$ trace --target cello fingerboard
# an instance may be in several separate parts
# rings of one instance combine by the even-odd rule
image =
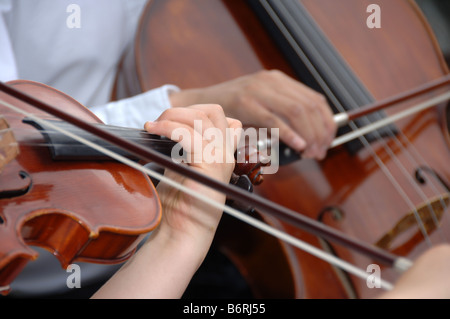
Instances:
[[[327,96],[329,102],[335,113],[345,112],[374,102],[374,98],[358,79],[346,62],[336,50],[299,0],[288,0],[284,1],[272,0],[247,0],[271,35],[302,82]],[[354,121],[349,125],[339,129],[338,136],[377,121],[385,117],[385,113],[380,111]],[[398,132],[394,125],[390,125],[371,133],[364,135],[364,142],[370,143],[382,137],[392,136]],[[346,143],[349,153],[354,154],[364,147],[362,138]]]

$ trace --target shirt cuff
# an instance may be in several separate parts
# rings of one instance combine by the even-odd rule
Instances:
[[[170,103],[169,94],[180,91],[179,87],[169,84],[167,84],[160,87],[137,95],[130,98],[112,102],[102,105],[92,107],[89,109],[106,124],[125,127],[142,128],[147,121],[153,121],[157,119],[163,111],[172,107]]]

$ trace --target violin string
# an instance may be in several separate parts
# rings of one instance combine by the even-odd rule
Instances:
[[[40,147],[58,146],[62,147],[67,146],[71,146],[71,148],[84,148],[84,145],[77,145],[57,143],[52,143],[50,144],[46,143],[26,142],[22,145],[26,145]],[[41,133],[46,133],[47,135],[54,134],[60,134],[59,132],[52,130],[40,130]],[[127,138],[132,141],[137,141],[144,140],[146,141],[150,138],[137,138],[131,137],[133,138]],[[439,222],[436,215],[433,212],[432,216],[433,222],[438,226]],[[91,135],[79,129],[78,135],[86,137]],[[441,195],[440,197],[441,207],[447,207]],[[151,134],[145,131],[140,130],[140,134],[151,135]],[[369,124],[363,128],[367,130],[371,128]],[[34,131],[34,129],[22,129],[22,131]],[[119,129],[129,130],[129,129],[117,127]],[[429,210],[432,210],[429,203],[428,205]],[[346,138],[346,135],[345,135],[340,138]],[[353,131],[353,133],[358,133],[358,131]],[[431,184],[432,188],[434,187],[434,184]],[[423,197],[423,200],[426,201],[426,198]],[[384,120],[391,120],[388,118]],[[347,135],[351,135],[351,133],[347,134]],[[335,142],[339,139],[337,139],[333,142]],[[434,191],[437,193],[437,190]],[[376,124],[378,123],[373,123]]]
[[[71,146],[71,148],[84,148],[85,146],[81,144],[75,145],[67,143],[68,144],[58,143],[42,143],[30,142],[21,143],[24,145],[39,147],[51,147],[49,146],[58,147]],[[364,134],[357,132],[362,130],[369,131],[373,130],[370,126],[379,123],[377,122],[370,125],[365,126],[364,128],[342,136],[334,141],[331,147],[333,147],[337,144],[344,142],[339,142],[340,139],[349,140],[353,137],[347,135],[352,135],[352,133]],[[60,134],[59,132],[52,130],[40,130],[40,132],[48,135],[53,134]],[[132,141],[137,141],[149,139],[148,137],[146,138],[127,138]],[[384,121],[389,123],[394,122],[394,116],[390,118],[385,118]],[[446,204],[444,201],[442,196],[440,196],[440,202],[442,207],[446,208]],[[433,221],[437,226],[439,223],[435,214],[432,214]],[[82,131],[77,134],[84,137],[89,136],[89,134],[83,131]],[[146,133],[150,136],[151,134],[143,130],[139,130],[141,134]],[[31,129],[22,129],[22,131],[26,131],[30,132],[35,130],[30,128]],[[431,186],[437,194],[437,189],[435,188],[434,183]],[[122,129],[127,130],[129,129],[123,128]],[[381,123],[384,120],[380,120]],[[408,156],[411,162],[410,156]],[[423,201],[426,201],[425,197]],[[122,128],[117,127],[118,129]]]
[[[295,39],[291,36],[289,32],[277,15],[267,3],[266,1],[261,0],[261,2],[272,19],[289,42],[292,47],[308,69],[328,97],[341,112],[345,112],[344,108],[331,90],[328,85],[312,63],[302,48],[298,44]],[[366,149],[370,150],[372,157],[383,172],[388,178],[397,191],[413,212],[416,218],[419,227],[425,239],[430,246],[431,242],[415,206],[381,159],[378,156],[375,151],[365,137],[363,135],[360,139]],[[308,37],[304,36],[304,45],[309,47],[309,49],[315,51],[315,57],[322,61],[323,70],[329,70],[329,68],[326,61],[321,60],[321,55],[319,51],[315,49],[314,45],[309,41]],[[341,85],[341,81],[333,74],[329,72],[334,79],[334,83],[337,85]],[[279,9],[284,10],[285,16],[289,19],[290,17],[286,8],[284,8],[281,2]],[[350,122],[349,125],[353,131],[357,129],[355,122]],[[342,87],[342,92],[347,95],[347,90]],[[353,97],[349,96],[348,97],[350,101],[354,101]],[[353,108],[358,106],[355,101],[353,106]],[[301,33],[303,32],[300,28],[297,32]],[[409,179],[409,173],[407,177]]]
[[[220,210],[250,225],[311,254],[316,257],[345,270],[364,280],[368,279],[369,275],[366,271],[355,266],[348,262],[315,247],[293,236],[260,221],[229,206],[215,201],[199,192],[196,191],[170,179],[163,175],[138,163],[128,159],[119,154],[109,150],[86,139],[74,133],[57,126],[45,120],[35,117],[23,110],[0,99],[1,104],[17,112],[33,118],[36,122],[44,124],[66,135],[110,157],[147,175],[202,201],[207,204]],[[397,264],[403,271],[412,266],[412,261],[400,256]],[[389,282],[380,278],[380,284],[383,289],[387,290],[391,290],[394,286]]]
[[[159,138],[151,138],[155,135],[148,132],[143,129],[117,126],[103,124],[99,123],[98,125],[107,129],[114,129],[117,131],[123,130],[125,132],[129,132],[134,131],[140,134],[142,137],[131,136],[133,137],[127,137],[128,140],[135,141],[157,141],[163,143],[165,142],[170,143],[174,143],[170,140],[162,140]],[[30,115],[43,119],[47,119],[55,122],[55,118],[43,117],[42,118],[42,114],[29,112]],[[39,131],[48,135],[53,134],[61,134],[54,130],[50,130],[40,129]],[[15,119],[22,120],[23,118],[16,114],[12,113],[7,115],[9,119]],[[77,131],[84,136],[91,136],[91,134],[87,132],[83,131],[79,129],[74,126],[71,126]],[[20,130],[21,131],[36,131],[30,125],[30,128],[26,128],[14,129],[16,132]],[[5,117],[4,113],[1,117]]]
[[[166,140],[162,140],[158,138],[151,138],[152,134],[147,132],[143,131],[139,133],[144,136],[138,137],[133,136],[131,137],[127,137],[127,141],[128,140],[135,142],[152,142],[165,143]],[[14,128],[14,132],[21,133],[36,132],[36,129],[31,127],[29,128]],[[54,130],[39,129],[39,132],[48,135],[60,135],[61,133]],[[73,144],[51,143],[45,144],[45,145],[64,146],[70,146]],[[93,135],[89,133],[79,131],[79,135],[87,138]],[[171,140],[167,140],[167,143],[173,143]],[[28,142],[27,145],[32,145],[32,142]],[[35,144],[43,145],[45,143],[37,143]],[[146,138],[145,135],[150,136]]]

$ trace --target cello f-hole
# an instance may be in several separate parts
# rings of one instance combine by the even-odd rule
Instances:
[[[325,215],[332,215],[330,216],[334,219],[332,220],[338,221],[342,220],[344,218],[345,214],[340,208],[333,206],[328,206],[330,207],[326,207],[319,212],[317,216],[318,216],[317,219],[318,221],[323,222]]]
[[[337,267],[332,267],[335,272],[347,294],[348,298],[355,299],[357,298],[357,291],[354,285],[349,273]],[[338,207],[334,206],[329,206],[322,209],[318,214],[317,220],[321,222],[326,222],[323,220],[329,216],[334,220],[338,222],[342,220],[345,216],[345,212]],[[322,238],[319,238],[319,241],[323,249],[329,253],[339,258],[341,257],[330,242]]]
[[[445,180],[445,179],[440,176],[436,171],[429,167],[424,166],[417,168],[414,175],[416,180],[421,184],[426,184],[427,181],[423,172],[426,172],[439,181],[440,184],[445,188],[448,193],[450,193],[450,186]]]

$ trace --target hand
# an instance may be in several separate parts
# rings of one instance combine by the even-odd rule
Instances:
[[[224,183],[229,183],[235,164],[233,155],[240,135],[235,135],[232,146],[225,143],[231,141],[225,137],[231,132],[227,129],[232,129],[239,133],[242,126],[240,121],[225,117],[224,113],[221,107],[217,105],[195,105],[185,108],[174,108],[166,110],[154,123],[146,122],[145,129],[150,133],[168,137],[181,144],[183,150],[189,154],[188,165],[205,175],[215,178]],[[157,189],[163,206],[163,219],[159,228],[167,227],[172,239],[181,237],[184,241],[186,236],[199,239],[204,245],[210,242],[204,238],[211,239],[214,233],[221,216],[221,211],[216,211],[207,205],[198,202],[189,196],[160,182]],[[166,172],[165,175],[189,188],[197,191],[207,197],[223,203],[225,202],[225,196],[202,185],[192,180],[187,179],[173,172]],[[221,143],[207,139],[205,134],[208,130],[212,133],[216,132],[223,137]],[[182,137],[173,133],[182,129],[186,136]],[[209,147],[213,145],[216,146],[212,155]],[[195,120],[201,121],[201,126],[193,124]],[[201,152],[200,157],[194,152]],[[200,144],[201,148],[193,149]],[[202,162],[195,162],[199,158]],[[206,158],[213,155],[215,158]]]
[[[399,299],[446,299],[450,298],[450,245],[440,245],[429,249],[416,260],[411,268],[406,271],[398,280],[392,290],[380,295],[380,298]]]
[[[195,103],[217,103],[223,107],[226,115],[241,120],[244,125],[269,128],[279,128],[280,139],[295,150],[303,152],[303,157],[321,159],[325,157],[328,148],[335,136],[337,128],[333,118],[333,114],[324,97],[301,83],[296,81],[280,71],[263,71],[205,88],[184,90],[172,94],[170,98],[173,107],[189,105]]]
[[[139,251],[92,297],[97,298],[180,298],[194,274],[203,261],[209,249],[222,214],[221,210],[212,207],[180,191],[160,182],[157,188],[162,206],[162,220]],[[206,155],[213,154],[215,159],[223,159],[208,163],[204,161],[188,163],[194,170],[228,184],[234,167],[234,152],[240,135],[235,136],[234,144],[230,145],[225,143],[231,139],[226,137],[230,129],[235,129],[240,133],[241,122],[226,117],[221,107],[217,105],[194,105],[194,106],[178,109],[173,108],[166,111],[153,123],[149,122],[145,125],[146,130],[151,133],[173,138],[191,155],[188,159],[196,159],[196,146],[200,145],[199,151]],[[220,203],[226,203],[224,195],[201,184],[166,170],[165,176]],[[222,139],[212,142],[204,135],[208,131],[221,132]],[[180,128],[186,133],[183,137],[171,134]],[[201,127],[194,125],[194,120],[201,120]],[[227,160],[231,157],[232,161]]]

